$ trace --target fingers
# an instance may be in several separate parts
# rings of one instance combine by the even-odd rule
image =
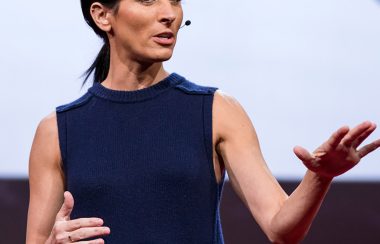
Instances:
[[[64,194],[64,201],[59,211],[56,216],[56,220],[68,220],[70,219],[70,215],[73,209],[74,205],[74,201],[73,197],[71,193],[67,191],[65,191]]]
[[[65,225],[65,231],[73,231],[81,228],[90,227],[98,227],[103,225],[103,220],[99,218],[80,218],[72,220],[66,222]]]
[[[361,135],[373,126],[373,123],[369,122],[371,121],[366,121],[353,128],[342,140],[342,144],[345,146],[350,147],[353,145],[354,141],[358,139]]]
[[[89,241],[85,241],[75,242],[77,244],[103,244],[105,243],[103,239],[99,238],[99,239]]]
[[[110,234],[110,229],[107,227],[88,227],[84,228],[81,228],[77,230],[73,231],[69,233],[70,241],[73,242],[79,241],[85,239],[94,237],[107,235]]]
[[[55,224],[51,233],[53,239],[57,240],[57,243],[80,243],[84,244],[95,243],[104,243],[104,240],[100,238],[95,240],[87,241],[81,241],[81,240],[94,237],[106,235],[110,234],[110,228],[103,226],[103,220],[99,218],[82,218],[70,220],[70,215],[73,209],[74,205],[74,198],[70,192],[66,191],[64,194],[64,201],[59,211],[56,216],[56,220]]]
[[[328,140],[327,142],[330,147],[332,148],[336,148],[344,137],[344,136],[348,135],[347,134],[350,130],[348,126],[343,126],[345,127],[342,127],[335,132],[333,134]]]
[[[110,234],[110,230],[109,227],[103,226],[103,220],[99,218],[81,218],[72,220],[64,221],[56,221],[52,231],[52,238],[58,243],[67,243],[65,242],[75,243],[84,239],[99,236]],[[92,241],[88,242],[83,243],[95,243]]]
[[[372,125],[365,131],[361,134],[353,141],[352,145],[355,149],[356,148],[371,134],[376,128],[376,124],[372,123]]]
[[[366,156],[368,154],[380,147],[380,139],[378,140],[377,140],[365,146],[364,146],[359,150],[358,151],[359,157],[362,158]]]

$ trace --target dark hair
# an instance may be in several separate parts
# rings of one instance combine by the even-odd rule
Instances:
[[[82,77],[85,76],[82,86],[85,84],[91,74],[94,73],[93,78],[93,83],[100,82],[106,79],[109,70],[110,62],[110,47],[108,37],[106,33],[99,28],[95,23],[90,13],[91,5],[95,2],[101,3],[101,4],[117,13],[119,5],[119,0],[81,0],[81,5],[82,11],[84,18],[87,23],[94,31],[99,37],[103,39],[104,44],[94,61],[92,65],[83,73]]]

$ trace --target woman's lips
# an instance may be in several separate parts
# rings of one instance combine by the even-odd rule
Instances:
[[[167,38],[159,37],[154,37],[153,40],[157,43],[163,45],[170,45],[174,44],[174,37]]]
[[[174,44],[175,40],[173,33],[166,32],[157,35],[153,37],[153,40],[157,43],[161,45],[170,45]]]

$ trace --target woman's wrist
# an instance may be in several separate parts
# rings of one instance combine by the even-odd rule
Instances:
[[[333,181],[334,177],[332,176],[328,176],[321,174],[318,173],[310,170],[311,169],[308,169],[306,174],[308,174],[313,178],[317,180],[317,181],[322,183],[329,184]]]

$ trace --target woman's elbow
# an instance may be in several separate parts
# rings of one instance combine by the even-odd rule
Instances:
[[[266,235],[270,242],[276,244],[296,244],[301,242],[306,236],[307,232],[299,231],[291,231],[293,232],[285,233],[272,232],[266,233]]]

